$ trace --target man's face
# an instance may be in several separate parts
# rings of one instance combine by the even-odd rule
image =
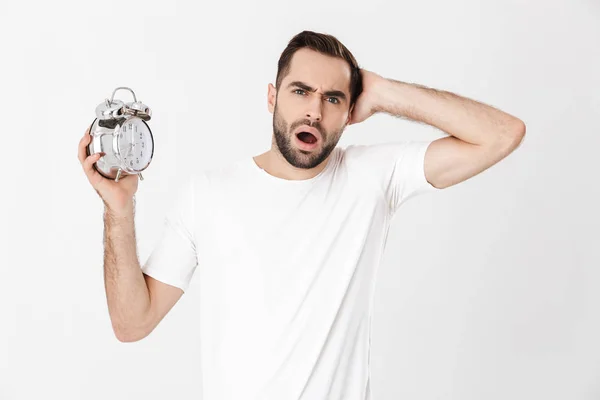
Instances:
[[[309,49],[300,49],[292,57],[289,74],[282,80],[279,91],[269,84],[269,109],[273,114],[274,139],[278,150],[291,165],[297,168],[311,169],[325,161],[337,144],[348,122],[350,114],[349,104],[350,68],[345,60],[324,55]],[[302,133],[311,131],[313,128],[312,134]]]

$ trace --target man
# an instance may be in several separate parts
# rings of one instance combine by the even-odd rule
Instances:
[[[104,179],[91,167],[100,155],[84,156],[89,134],[84,135],[79,147],[79,158],[91,183],[105,202],[105,285],[112,326],[118,339],[125,342],[146,338],[186,291],[193,274],[197,272],[200,287],[202,375],[204,399],[369,399],[371,395],[369,379],[371,312],[376,271],[382,256],[390,222],[401,204],[415,195],[452,186],[482,172],[515,150],[525,134],[523,121],[489,106],[448,93],[388,79],[359,68],[352,54],[333,36],[306,31],[294,36],[280,57],[275,87],[268,87],[268,107],[273,116],[273,142],[268,152],[221,167],[193,174],[180,190],[168,214],[162,238],[143,267],[137,259],[133,215],[138,176],[128,176],[117,183]],[[336,147],[346,125],[362,122],[376,112],[384,112],[433,125],[451,135],[435,140]]]

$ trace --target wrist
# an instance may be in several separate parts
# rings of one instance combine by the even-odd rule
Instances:
[[[403,106],[409,103],[406,100],[408,92],[410,89],[410,85],[403,82],[390,79],[383,79],[378,82],[377,94],[378,94],[376,103],[378,111],[394,115],[402,115],[405,111]]]
[[[124,204],[117,206],[111,206],[105,203],[105,207],[104,211],[106,215],[115,218],[124,218],[133,216],[135,211],[135,198],[133,198]]]

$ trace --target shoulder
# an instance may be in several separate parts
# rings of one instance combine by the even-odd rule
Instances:
[[[222,196],[222,195],[231,196],[238,192],[243,185],[251,183],[252,175],[252,171],[249,166],[248,160],[244,159],[238,159],[229,162],[197,169],[188,173],[187,182],[191,187],[196,198],[196,203],[201,199],[208,202],[210,198]]]
[[[348,160],[352,161],[365,162],[369,161],[374,163],[387,161],[388,158],[401,158],[404,154],[408,154],[412,152],[419,151],[424,146],[428,145],[429,141],[393,141],[369,144],[352,144],[342,148],[342,150]]]
[[[410,158],[411,154],[418,153],[421,146],[419,142],[407,141],[394,141],[369,144],[352,144],[340,149],[342,154],[342,162],[350,169],[356,169],[370,171],[379,171],[381,172],[388,171],[401,160],[405,158]]]

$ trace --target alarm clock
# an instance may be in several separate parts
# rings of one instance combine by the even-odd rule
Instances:
[[[137,174],[142,181],[142,173],[151,163],[154,152],[154,139],[150,128],[147,123],[151,118],[151,111],[148,106],[138,101],[132,89],[125,87],[118,87],[113,92],[111,98],[106,100],[97,106],[95,111],[96,117],[90,126],[89,133],[92,137],[87,148],[87,156],[102,151],[105,155],[94,163],[94,168],[104,177],[118,182],[122,176]],[[116,92],[121,89],[130,91],[135,101],[127,103],[114,98]]]

